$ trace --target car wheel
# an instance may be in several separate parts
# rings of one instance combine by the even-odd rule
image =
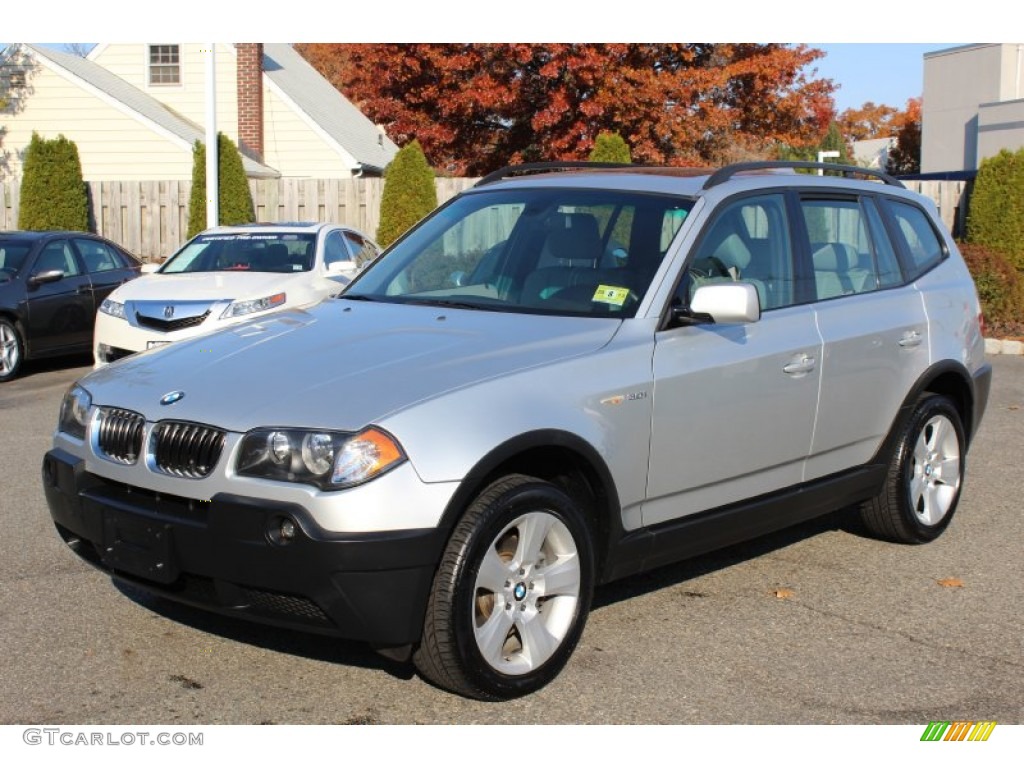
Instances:
[[[955,404],[946,396],[926,394],[917,403],[908,421],[903,425],[890,460],[885,486],[880,494],[862,505],[861,516],[868,529],[876,536],[901,543],[925,543],[938,537],[948,525],[955,511],[960,495],[965,465],[966,441],[961,418]]]
[[[550,682],[564,666],[579,640],[589,611],[594,581],[593,548],[587,523],[575,502],[559,488],[538,479],[516,474],[493,483],[478,496],[455,527],[439,566],[426,612],[423,637],[413,659],[421,674],[431,682],[460,694],[478,699],[499,700],[529,694]]]
[[[24,345],[15,323],[7,319],[0,318],[0,382],[9,380],[17,376],[22,363],[24,352]]]

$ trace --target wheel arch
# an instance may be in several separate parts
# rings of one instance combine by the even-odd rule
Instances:
[[[975,395],[972,376],[966,367],[954,361],[943,361],[928,368],[917,380],[902,403],[886,437],[872,461],[885,463],[893,448],[901,427],[911,415],[915,405],[923,394],[930,393],[946,396],[952,401],[958,411],[968,444],[973,436],[975,430],[974,417]]]
[[[560,430],[549,429],[533,431],[519,435],[497,446],[482,458],[467,474],[445,508],[439,526],[450,533],[468,506],[486,487],[499,478],[513,474],[532,476],[554,484],[579,503],[581,510],[590,523],[593,531],[597,575],[603,573],[611,542],[621,536],[621,507],[614,481],[606,463],[594,447],[579,436]]]

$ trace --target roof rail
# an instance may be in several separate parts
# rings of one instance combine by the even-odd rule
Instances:
[[[474,185],[478,187],[514,176],[548,172],[579,170],[619,169],[643,167],[628,163],[590,162],[582,161],[557,161],[553,162],[537,162],[508,166],[485,176]]]
[[[894,177],[879,170],[855,166],[824,163],[809,161],[784,161],[758,161],[737,163],[729,165],[718,170],[711,175],[703,185],[703,189],[707,190],[728,180],[737,174],[752,171],[772,169],[817,169],[839,172],[845,175],[858,175],[876,177],[888,185],[904,188],[904,184]]]

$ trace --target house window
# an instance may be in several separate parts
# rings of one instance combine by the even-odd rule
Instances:
[[[176,44],[172,45],[161,44],[149,46],[149,84],[154,85],[179,85],[181,81],[180,56],[180,46]]]

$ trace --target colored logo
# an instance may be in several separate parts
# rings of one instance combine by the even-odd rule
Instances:
[[[920,740],[925,741],[987,741],[997,723],[993,721],[932,721],[927,726]]]
[[[160,400],[160,404],[165,406],[173,404],[181,400],[186,394],[182,391],[173,391],[164,395]]]

